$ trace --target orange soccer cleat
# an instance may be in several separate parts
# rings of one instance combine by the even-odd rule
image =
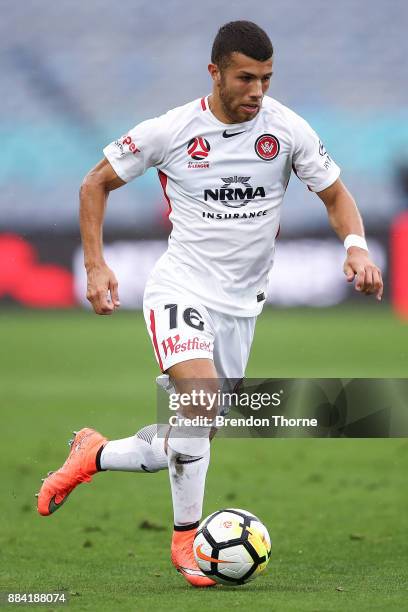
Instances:
[[[65,502],[68,496],[76,486],[83,482],[90,482],[94,474],[98,471],[97,464],[97,455],[99,450],[109,441],[95,430],[88,428],[84,428],[78,432],[74,432],[75,436],[70,442],[71,448],[70,452],[63,466],[55,472],[49,472],[48,476],[43,481],[40,491],[37,495],[38,499],[38,510],[39,514],[46,516],[51,514],[61,507]]]
[[[193,550],[193,542],[198,528],[184,530],[175,530],[173,533],[171,549],[171,559],[174,566],[185,578],[190,584],[196,587],[207,587],[215,585],[215,581],[205,575],[199,568],[195,560]]]

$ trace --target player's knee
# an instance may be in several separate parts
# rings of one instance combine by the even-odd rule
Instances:
[[[203,417],[210,419],[214,418],[218,412],[220,392],[220,387],[218,379],[201,380],[197,379],[189,382],[183,386],[183,402],[180,402],[180,408],[179,412],[186,418]]]

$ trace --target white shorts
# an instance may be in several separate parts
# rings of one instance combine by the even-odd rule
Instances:
[[[146,324],[153,346],[157,361],[162,372],[166,372],[171,366],[190,359],[205,358],[213,360],[218,374],[222,378],[231,378],[240,379],[244,377],[255,330],[256,317],[236,317],[215,311],[200,304],[194,299],[188,302],[186,296],[173,298],[152,302],[144,302],[144,313]]]

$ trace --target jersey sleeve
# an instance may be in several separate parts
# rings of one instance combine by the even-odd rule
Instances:
[[[164,123],[164,116],[144,121],[134,127],[126,134],[122,136],[108,145],[103,149],[103,153],[117,174],[123,181],[128,182],[141,175],[150,167],[158,166],[162,161],[165,155],[167,144],[166,131]]]
[[[312,192],[319,192],[330,186],[336,181],[340,174],[340,168],[329,155],[319,137],[316,133],[306,121],[297,115],[294,124],[294,147],[292,159],[292,166],[295,173],[308,187]]]

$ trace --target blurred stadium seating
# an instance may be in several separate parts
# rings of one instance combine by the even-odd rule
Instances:
[[[1,20],[0,57],[2,115],[1,119],[0,184],[1,190],[0,231],[30,235],[77,235],[77,191],[83,176],[102,156],[102,147],[137,122],[209,92],[211,85],[206,70],[213,38],[220,24],[239,18],[253,19],[269,32],[275,47],[275,70],[270,94],[303,115],[320,134],[331,154],[342,168],[344,180],[358,200],[368,232],[386,241],[393,218],[407,206],[403,194],[396,188],[396,167],[408,165],[408,112],[406,104],[408,2],[395,0],[391,3],[347,0],[335,4],[317,0],[292,4],[282,0],[250,6],[242,0],[227,4],[210,0],[202,4],[171,0],[166,3],[124,0],[118,5],[107,0],[91,3],[43,0],[27,0],[4,7]],[[168,231],[164,218],[166,210],[156,172],[152,171],[113,195],[105,224],[113,237],[164,235]],[[324,209],[294,177],[290,184],[283,211],[282,236],[297,238],[328,232]]]

